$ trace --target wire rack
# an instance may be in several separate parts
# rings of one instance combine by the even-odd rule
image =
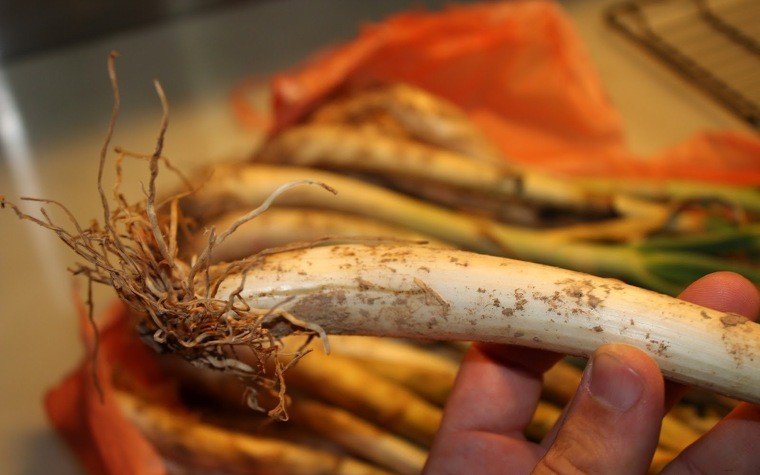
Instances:
[[[760,129],[760,0],[629,0],[612,6],[606,12],[606,20],[615,29],[653,54],[690,81],[757,129]]]

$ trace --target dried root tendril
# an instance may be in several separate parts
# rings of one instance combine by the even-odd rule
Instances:
[[[240,261],[210,267],[211,252],[243,224],[264,213],[280,195],[297,186],[316,185],[335,193],[327,184],[306,180],[281,185],[257,208],[244,215],[219,235],[212,229],[205,249],[188,264],[179,257],[177,233],[187,225],[181,214],[178,200],[194,191],[189,181],[162,155],[164,139],[168,125],[169,105],[161,85],[155,80],[155,88],[162,105],[163,114],[154,152],[150,155],[141,155],[116,147],[115,178],[112,193],[115,206],[113,210],[103,186],[106,161],[120,106],[120,93],[115,67],[116,51],[108,56],[108,68],[114,100],[106,137],[99,157],[97,188],[103,211],[103,224],[93,221],[89,227],[83,227],[65,205],[53,200],[26,198],[22,200],[42,203],[42,219],[26,213],[0,195],[0,208],[11,208],[20,219],[30,221],[51,231],[79,256],[82,261],[69,271],[87,278],[87,296],[88,316],[96,337],[92,354],[95,385],[103,395],[96,371],[98,344],[92,305],[92,283],[110,285],[137,316],[136,326],[145,341],[158,350],[177,353],[194,364],[235,374],[248,384],[248,403],[252,408],[264,411],[258,400],[259,394],[278,401],[268,412],[272,418],[287,419],[284,372],[309,351],[303,346],[284,363],[278,356],[282,349],[281,341],[268,329],[283,322],[295,333],[321,337],[328,351],[325,331],[317,325],[302,321],[280,308],[251,309],[240,296],[248,274],[266,256],[284,249],[268,250]],[[130,204],[121,191],[123,160],[128,157],[148,160],[150,177],[144,199]],[[177,174],[189,190],[157,203],[156,185],[160,163]],[[224,299],[215,297],[221,282],[233,276],[241,280],[238,290]],[[64,213],[73,232],[55,223],[43,205],[53,206]],[[255,363],[247,364],[240,361],[236,353],[242,345],[250,349]],[[166,204],[169,212],[160,212]]]

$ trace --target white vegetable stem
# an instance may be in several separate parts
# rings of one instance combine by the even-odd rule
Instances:
[[[599,193],[622,193],[637,197],[649,199],[670,199],[681,200],[704,199],[715,199],[724,201],[749,211],[760,212],[760,191],[757,187],[747,186],[725,185],[700,181],[676,180],[653,180],[631,179],[622,180],[613,178],[598,177],[574,180],[580,186],[594,190]]]
[[[337,99],[321,106],[314,114],[310,121],[318,123],[347,123],[363,126],[374,126],[388,133],[389,129],[395,131],[393,126],[388,127],[382,115],[392,118],[396,126],[400,128],[404,135],[408,135],[422,142],[432,144],[442,148],[461,153],[475,159],[505,166],[505,160],[503,154],[482,132],[459,107],[422,89],[403,83],[365,90],[345,99]]]
[[[279,308],[308,323],[319,325],[329,334],[358,334],[448,340],[473,340],[522,345],[588,357],[599,345],[616,342],[636,346],[654,358],[668,379],[695,385],[755,403],[760,403],[760,326],[740,316],[715,311],[615,281],[531,263],[464,252],[414,246],[353,244],[318,247],[268,255],[255,265],[245,281],[240,297],[254,309]],[[226,299],[240,287],[240,277],[231,276],[221,284],[216,298]],[[284,334],[292,329],[283,323],[270,330]]]
[[[607,212],[614,208],[615,197],[613,193],[600,193],[579,186],[573,182],[534,171],[517,173],[504,162],[500,164],[471,159],[471,157],[418,142],[383,135],[375,131],[344,125],[303,125],[286,130],[266,143],[255,157],[255,161],[262,163],[280,163],[301,166],[312,166],[343,170],[352,170],[393,177],[405,177],[443,184],[482,193],[495,199],[508,200],[518,197],[537,202],[566,208]],[[638,207],[661,209],[660,205],[645,202]],[[639,201],[628,197],[627,202]]]
[[[369,218],[327,210],[299,208],[275,208],[269,210],[256,218],[243,224],[220,245],[214,248],[212,254],[211,262],[230,261],[247,257],[268,248],[279,247],[293,242],[310,241],[329,237],[364,238],[376,239],[379,235],[399,240],[422,241],[439,245],[435,240],[400,227],[387,224]],[[230,212],[203,227],[213,227],[217,230],[226,230],[249,209]],[[204,233],[196,233],[188,242],[187,251],[200,252],[208,244],[208,235]]]

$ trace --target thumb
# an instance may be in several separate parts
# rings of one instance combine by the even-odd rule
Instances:
[[[640,474],[646,472],[656,447],[663,412],[664,383],[657,364],[640,350],[624,345],[605,345],[596,351],[585,371],[581,384],[553,441],[536,467],[534,473],[591,473]]]

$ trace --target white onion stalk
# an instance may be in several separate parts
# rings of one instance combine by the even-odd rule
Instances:
[[[615,342],[635,346],[653,357],[669,380],[691,384],[755,403],[760,403],[760,326],[738,315],[720,312],[610,280],[530,263],[457,251],[413,246],[352,244],[320,247],[273,254],[261,259],[242,284],[240,277],[230,276],[220,284],[216,298],[227,299],[235,292],[249,308],[278,309],[331,334],[359,334],[447,340],[471,340],[521,345],[588,357],[602,344]],[[275,333],[293,328],[282,324],[271,329]]]
[[[600,193],[623,193],[644,199],[667,200],[719,200],[755,213],[760,212],[760,190],[756,187],[748,186],[719,184],[701,181],[673,180],[620,179],[603,177],[577,179],[573,180],[579,185]]]
[[[400,139],[396,148],[403,152],[387,157],[386,166],[392,166],[396,160],[402,159],[403,164],[395,173],[404,174],[414,167],[413,163],[420,155],[409,157],[402,145],[405,138],[444,149],[485,164],[483,176],[489,176],[488,165],[520,175],[525,183],[520,188],[520,195],[565,206],[572,203],[578,206],[603,205],[605,200],[588,199],[594,196],[614,201],[613,208],[625,215],[630,215],[626,204],[619,202],[623,195],[661,201],[722,201],[750,211],[760,211],[760,191],[748,186],[722,185],[690,180],[653,180],[641,179],[621,180],[609,177],[577,178],[546,177],[516,165],[495,146],[459,107],[428,92],[406,84],[394,84],[361,91],[346,98],[339,98],[322,106],[308,118],[309,123],[318,127],[307,127],[315,133],[300,134],[306,139],[293,150],[295,157],[282,157],[295,163],[310,156],[315,159],[314,152],[326,144],[331,153],[322,159],[330,162],[344,160],[358,151],[359,163],[353,165],[364,166],[368,155],[382,154],[387,145],[373,143],[373,132]],[[332,142],[329,129],[320,134],[320,125],[354,125]],[[364,143],[351,145],[351,136],[357,128],[364,129],[359,133],[368,134]],[[461,181],[457,175],[450,175],[455,183]],[[282,142],[280,135],[273,142]],[[680,223],[689,229],[690,223]]]
[[[406,177],[440,183],[480,193],[498,199],[507,200],[519,197],[534,202],[572,209],[608,212],[615,209],[615,196],[611,193],[600,193],[579,186],[568,180],[558,179],[542,173],[521,171],[519,174],[505,165],[475,160],[468,156],[422,143],[384,135],[370,129],[360,129],[352,126],[331,125],[306,125],[293,127],[270,139],[254,157],[255,161],[265,163],[278,163],[302,166],[311,166],[367,172],[393,178]],[[648,207],[659,207],[651,203],[643,203]]]
[[[463,154],[479,160],[505,166],[504,156],[498,149],[469,118],[462,109],[438,96],[431,94],[426,91],[407,84],[394,84],[362,91],[344,99],[338,99],[322,106],[313,115],[310,120],[317,123],[348,123],[363,126],[379,126],[383,132],[401,130],[407,135],[420,141]],[[378,118],[387,118],[393,122],[393,126],[388,126]]]
[[[309,120],[313,123],[322,124],[348,123],[362,126],[377,124],[379,115],[385,114],[390,117],[412,138],[492,164],[517,168],[510,161],[483,133],[460,107],[424,90],[405,84],[394,84],[363,91],[344,99],[337,99],[320,107]],[[621,180],[616,177],[597,177],[593,178],[567,178],[577,187],[593,190],[598,193],[619,195],[620,193],[648,199],[667,200],[719,199],[756,212],[760,211],[760,190],[747,186],[721,185],[698,181],[678,180],[653,180],[631,179]],[[551,191],[551,188],[544,188],[540,191]]]
[[[225,242],[213,249],[211,262],[230,261],[243,258],[269,248],[279,247],[294,242],[313,241],[326,238],[351,238],[355,239],[368,238],[374,240],[383,235],[395,240],[420,241],[445,246],[421,234],[363,217],[329,210],[301,208],[272,208],[254,220],[249,221],[240,226]],[[204,223],[204,228],[227,229],[248,210],[237,210],[229,213],[208,223]],[[196,233],[188,240],[185,252],[198,253],[207,245],[208,239],[206,233]]]
[[[447,202],[466,200],[468,196],[488,202],[490,207],[511,207],[516,199],[523,204],[549,206],[586,213],[614,213],[648,225],[648,232],[662,227],[673,213],[672,206],[629,194],[624,194],[612,188],[593,187],[565,177],[557,177],[534,170],[524,169],[517,170],[502,163],[487,163],[465,155],[406,139],[381,134],[371,129],[361,129],[346,125],[320,125],[306,124],[288,129],[270,139],[254,157],[255,162],[304,166],[365,173],[387,179],[398,187],[415,195],[436,201],[442,194]],[[703,227],[704,216],[683,209],[670,225],[682,230],[692,231]],[[711,199],[710,189],[703,195]]]
[[[645,251],[637,245],[606,245],[559,240],[557,235],[543,231],[508,225],[484,218],[454,211],[406,196],[353,178],[324,171],[305,168],[230,163],[215,168],[213,175],[196,193],[183,199],[181,206],[185,213],[204,223],[229,210],[256,206],[283,184],[308,179],[326,183],[338,191],[336,197],[315,187],[303,187],[292,190],[278,198],[278,205],[316,207],[364,216],[405,228],[462,248],[478,252],[519,258],[591,273],[617,277],[666,293],[676,294],[689,282],[712,271],[732,270],[760,283],[760,275],[756,267],[744,265],[731,260],[684,252],[677,238],[668,249]]]

